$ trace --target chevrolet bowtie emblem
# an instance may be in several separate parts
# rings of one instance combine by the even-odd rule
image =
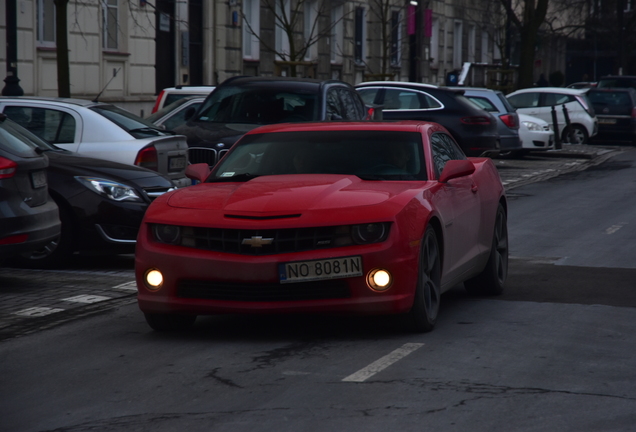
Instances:
[[[274,239],[272,238],[264,238],[261,236],[253,236],[250,238],[246,238],[242,240],[242,245],[249,245],[252,247],[261,247],[264,245],[268,245],[272,243]]]

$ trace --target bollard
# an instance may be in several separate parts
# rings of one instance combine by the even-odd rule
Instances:
[[[566,129],[567,133],[568,141],[571,144],[580,144],[580,143],[574,133],[574,129],[571,126],[571,122],[570,120],[568,111],[565,105],[563,103],[562,107],[566,125]]]
[[[559,150],[562,149],[562,145],[560,133],[559,132],[557,116],[555,107],[553,104],[551,112],[553,123],[554,136],[555,142],[555,149]]]

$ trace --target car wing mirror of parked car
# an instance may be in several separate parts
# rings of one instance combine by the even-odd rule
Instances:
[[[185,172],[186,177],[200,182],[204,182],[210,174],[210,166],[206,163],[199,163],[195,164],[187,165]]]
[[[447,161],[441,174],[438,180],[441,183],[445,183],[452,179],[453,179],[470,175],[475,172],[475,166],[471,161],[467,160],[451,160]]]

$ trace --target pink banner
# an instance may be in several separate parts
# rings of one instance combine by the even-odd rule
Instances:
[[[416,21],[416,7],[412,5],[408,5],[407,16],[407,34],[410,35],[414,35],[415,33]]]

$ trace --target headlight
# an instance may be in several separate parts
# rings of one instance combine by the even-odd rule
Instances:
[[[75,178],[82,184],[91,190],[105,197],[118,202],[124,201],[143,202],[143,201],[132,187],[106,179],[90,177],[76,176]]]
[[[531,131],[542,131],[543,129],[540,125],[534,122],[528,121],[523,121],[522,123]]]
[[[152,228],[154,236],[156,240],[162,243],[173,244],[177,244],[181,243],[181,227],[173,225],[155,224]]]
[[[367,224],[353,225],[351,231],[353,241],[357,244],[368,244],[384,241],[388,235],[389,230],[388,228],[388,224],[384,223],[371,223]]]

